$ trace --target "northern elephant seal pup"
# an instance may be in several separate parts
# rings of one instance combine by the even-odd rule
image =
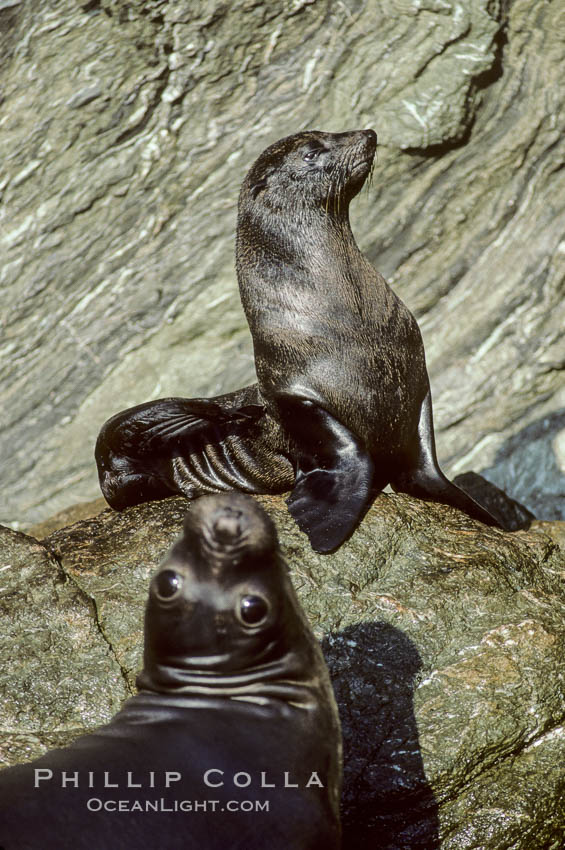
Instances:
[[[337,134],[312,131],[288,136],[265,149],[243,181],[239,199],[236,264],[242,301],[253,339],[258,385],[215,399],[164,399],[124,411],[107,422],[99,435],[96,454],[102,491],[111,505],[119,509],[137,502],[182,492],[190,498],[207,491],[236,488],[250,492],[275,492],[292,487],[288,508],[317,551],[332,551],[350,534],[375,494],[390,483],[396,491],[452,505],[487,524],[498,525],[496,517],[443,476],[436,457],[430,389],[421,334],[416,319],[359,250],[350,227],[348,207],[370,174],[376,149],[376,134],[371,129]]]
[[[144,667],[138,678],[139,693],[128,701],[108,725],[38,759],[0,771],[0,847],[10,850],[167,850],[336,850],[339,846],[339,804],[341,773],[341,739],[337,711],[325,662],[294,593],[279,551],[274,525],[249,496],[233,493],[204,497],[193,506],[185,521],[184,534],[153,577],[146,609]]]

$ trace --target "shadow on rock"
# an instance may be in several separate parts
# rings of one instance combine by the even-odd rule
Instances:
[[[342,798],[343,848],[347,850],[369,847],[381,850],[431,850],[440,846],[437,802],[424,773],[413,706],[413,693],[415,682],[421,668],[421,659],[413,643],[399,630],[386,623],[369,622],[348,627],[342,632],[330,634],[323,642],[323,649],[330,671],[340,712],[344,743],[344,782]]]

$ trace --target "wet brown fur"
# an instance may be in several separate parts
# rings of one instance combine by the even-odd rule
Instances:
[[[287,137],[264,151],[244,180],[240,193],[236,261],[241,297],[253,338],[259,389],[276,419],[277,395],[290,391],[315,401],[362,439],[371,456],[385,460],[400,455],[415,439],[422,402],[429,388],[421,333],[412,314],[358,249],[349,221],[349,204],[370,173],[375,149],[375,136],[372,130],[338,134],[310,132]],[[303,160],[309,146],[325,146],[313,165]]]

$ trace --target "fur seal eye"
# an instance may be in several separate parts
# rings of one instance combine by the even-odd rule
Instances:
[[[306,161],[312,161],[316,159],[322,152],[322,148],[313,148],[304,153],[303,158]]]
[[[160,572],[155,579],[155,591],[157,598],[163,601],[170,601],[179,595],[182,587],[182,577],[173,570],[167,569]]]
[[[269,606],[266,600],[262,597],[254,595],[248,595],[241,599],[239,605],[239,616],[243,623],[250,626],[256,626],[261,624],[266,618],[269,611]]]

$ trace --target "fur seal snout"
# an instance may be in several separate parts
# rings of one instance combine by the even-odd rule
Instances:
[[[0,771],[0,845],[11,850],[59,850],[63,846],[79,850],[222,850],[239,846],[254,850],[336,850],[339,846],[339,803],[341,776],[341,740],[337,710],[325,662],[297,600],[279,552],[276,531],[268,515],[249,497],[233,493],[204,497],[194,504],[184,523],[184,532],[151,580],[145,618],[144,668],[138,678],[139,693],[128,701],[108,725],[34,761]]]
[[[279,140],[261,153],[244,179],[239,196],[236,247],[236,265],[241,297],[252,336],[258,385],[211,400],[166,399],[139,406],[112,418],[100,431],[96,453],[102,490],[111,505],[120,509],[126,505],[179,492],[191,498],[212,490],[237,489],[249,492],[292,492],[287,502],[289,510],[318,552],[332,551],[350,534],[376,493],[389,483],[397,491],[452,505],[489,525],[502,524],[492,513],[447,479],[439,467],[435,447],[430,389],[422,338],[416,319],[358,248],[349,223],[349,205],[371,174],[377,137],[372,129],[340,133],[305,131]]]

